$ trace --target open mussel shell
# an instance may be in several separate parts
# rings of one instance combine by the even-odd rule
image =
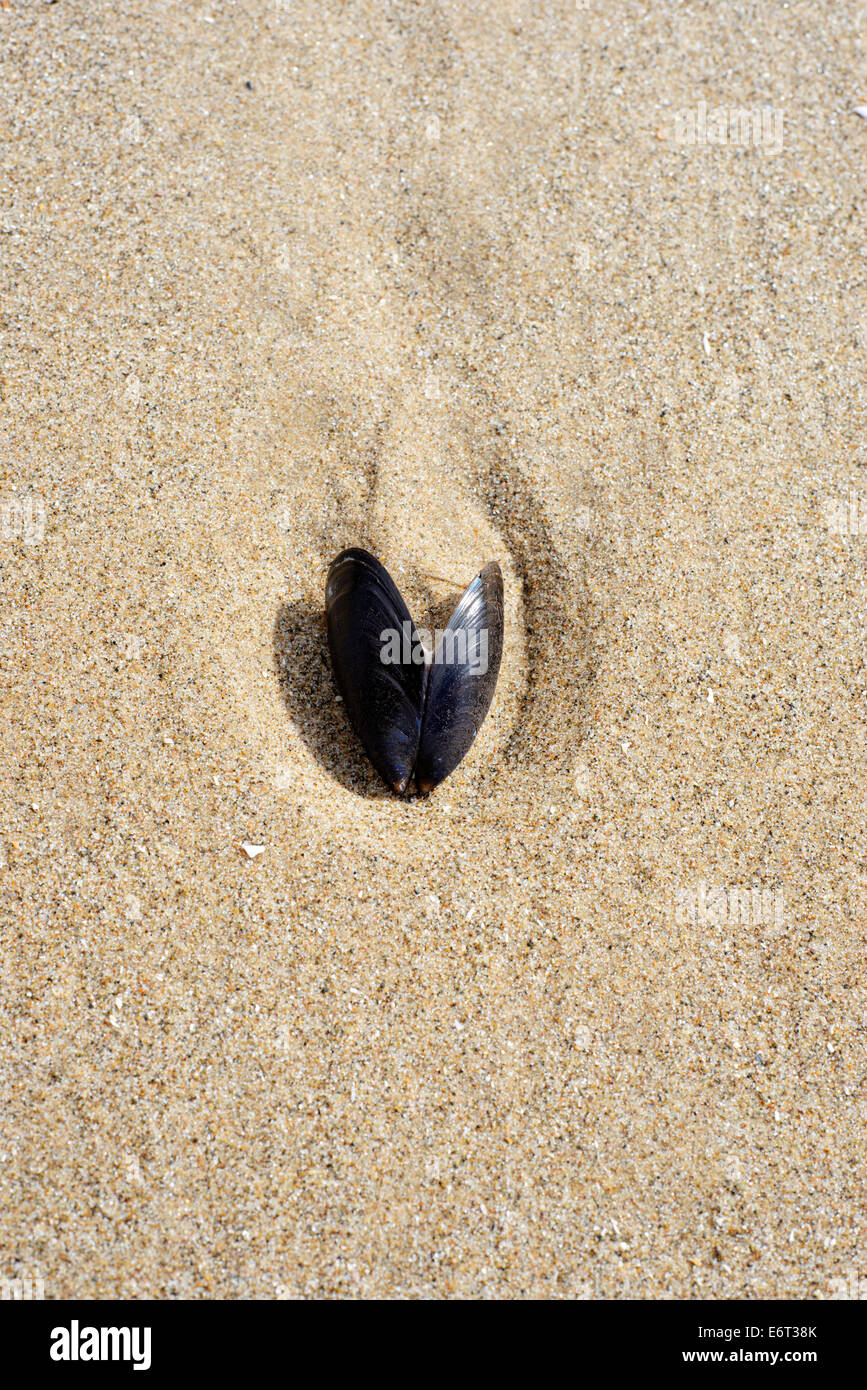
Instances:
[[[502,655],[504,619],[502,574],[496,561],[486,565],[464,593],[432,654],[425,654],[417,630],[402,596],[383,565],[364,549],[350,548],[336,557],[329,570],[326,586],[326,610],[329,646],[336,680],[351,722],[377,772],[399,794],[407,793],[414,778],[420,793],[427,794],[454,770],[471,746],[493,698]],[[384,644],[388,634],[399,634],[400,660],[384,661]]]

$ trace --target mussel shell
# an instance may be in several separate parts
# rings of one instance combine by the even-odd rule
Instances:
[[[420,794],[427,794],[452,772],[470,748],[493,698],[502,656],[504,620],[502,575],[497,562],[488,563],[466,590],[455,609],[429,664],[414,661],[386,664],[382,658],[385,633],[407,631],[410,648],[421,647],[420,638],[404,600],[384,566],[367,551],[354,546],[340,553],[330,565],[326,586],[326,611],[329,647],[336,680],[351,723],[378,773],[398,794],[406,793],[414,776]],[[463,637],[466,659],[455,660],[452,642]],[[477,643],[482,635],[486,644],[486,667],[482,670]]]
[[[485,642],[487,662],[485,671],[474,668],[480,663],[472,661],[452,662],[443,659],[448,636],[440,639],[430,668],[415,776],[419,792],[427,794],[456,768],[471,746],[491,704],[501,663],[504,625],[503,583],[499,564],[488,563],[463,594],[447,626],[446,634],[465,633],[467,653],[478,653],[480,639]]]
[[[330,565],[326,585],[326,613],[329,647],[334,674],[350,720],[378,774],[399,794],[407,790],[418,751],[427,667],[415,664],[386,665],[382,661],[382,633],[387,630],[403,631],[403,622],[410,622],[414,640],[418,638],[407,606],[384,566],[366,550],[354,547],[341,552]]]

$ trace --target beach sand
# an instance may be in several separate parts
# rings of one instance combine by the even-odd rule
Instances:
[[[2,604],[0,1277],[35,1272],[49,1297],[832,1297],[867,1272],[864,1238],[865,572],[867,537],[864,190],[867,18],[857,4],[772,7],[622,3],[332,3],[11,1],[2,7]],[[442,611],[489,558],[504,568],[508,633],[497,698],[470,755],[429,800],[399,801],[377,782],[336,699],[324,635],[324,578],[330,559],[346,544],[366,545],[391,569],[419,623]],[[771,113],[745,144],[683,133],[705,111]]]

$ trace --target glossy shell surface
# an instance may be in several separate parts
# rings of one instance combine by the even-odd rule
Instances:
[[[419,742],[426,676],[425,665],[386,665],[381,661],[383,631],[402,630],[404,622],[413,623],[406,605],[385,567],[364,549],[351,548],[338,555],[330,567],[326,587],[326,610],[329,648],[336,680],[351,723],[377,772],[398,793],[406,792],[413,771]]]
[[[489,709],[493,697],[501,662],[503,637],[503,583],[499,564],[493,562],[486,565],[461,598],[437,647],[430,670],[415,774],[419,792],[427,794],[454,770],[469,750]],[[468,655],[465,661],[448,661],[443,649],[448,643],[450,634],[466,636],[463,648]],[[452,643],[453,650],[462,650],[458,644]]]
[[[410,791],[414,778],[419,792],[426,795],[454,770],[471,746],[493,698],[502,655],[503,635],[503,583],[499,565],[495,561],[485,566],[460,599],[429,663],[415,660],[386,664],[382,659],[384,635],[390,631],[409,635],[405,646],[419,654],[422,643],[407,606],[384,566],[366,550],[354,547],[340,553],[330,565],[326,586],[326,611],[329,647],[335,676],[349,719],[379,775],[399,795]]]

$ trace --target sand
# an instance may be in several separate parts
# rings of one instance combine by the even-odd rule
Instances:
[[[865,552],[867,545],[864,201],[867,20],[857,6],[588,3],[333,3],[8,1],[2,25],[2,601],[0,1277],[35,1271],[49,1297],[833,1297],[864,1274]],[[322,597],[328,561],[346,544],[367,545],[392,569],[419,623],[442,610],[488,558],[503,566],[509,630],[497,699],[469,757],[429,800],[400,802],[379,784],[348,727],[327,666]],[[773,114],[748,142],[686,143],[677,119],[700,108]]]

